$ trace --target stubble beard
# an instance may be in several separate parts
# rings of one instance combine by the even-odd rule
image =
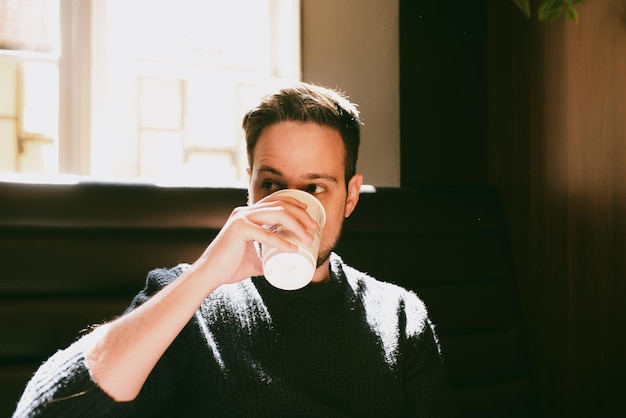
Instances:
[[[340,234],[336,237],[333,241],[326,245],[320,247],[318,254],[316,265],[316,268],[318,268],[329,260],[331,254],[334,250],[339,240]]]

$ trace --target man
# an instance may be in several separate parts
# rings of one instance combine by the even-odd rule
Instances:
[[[398,287],[374,279],[347,266],[333,251],[344,221],[356,207],[363,176],[356,171],[361,122],[356,107],[338,92],[303,82],[267,97],[244,117],[249,167],[249,206],[235,208],[219,233],[195,263],[150,272],[145,286],[124,315],[97,328],[43,364],[25,390],[14,417],[39,416],[99,416],[336,417],[447,416],[446,388],[438,344],[424,305],[416,295]],[[273,288],[262,276],[263,270],[255,242],[294,252],[297,248],[264,226],[279,224],[295,233],[302,241],[310,242],[318,224],[307,215],[305,204],[291,197],[277,197],[271,193],[284,188],[301,189],[314,195],[322,204],[326,213],[315,274],[311,284],[295,292]]]

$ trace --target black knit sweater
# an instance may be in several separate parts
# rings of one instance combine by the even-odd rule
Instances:
[[[82,339],[55,355],[41,366],[28,385],[13,418],[42,416],[77,417],[134,417],[155,416],[190,417],[431,417],[448,416],[449,406],[438,345],[424,305],[416,295],[394,285],[378,281],[345,265],[334,253],[331,259],[331,281],[321,284],[312,284],[298,291],[283,291],[272,287],[261,277],[221,287],[208,297],[156,366],[137,398],[133,402],[115,403],[91,381],[82,353]],[[180,274],[184,266],[154,270],[148,276],[145,287],[137,296],[129,309],[133,309]]]

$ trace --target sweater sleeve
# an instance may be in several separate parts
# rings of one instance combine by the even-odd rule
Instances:
[[[405,367],[404,371],[405,387],[406,410],[409,417],[452,417],[455,411],[452,393],[446,382],[444,363],[434,326],[427,313],[424,304],[411,292],[406,303],[405,350]]]
[[[170,357],[177,348],[172,346],[156,365],[137,398],[130,402],[116,402],[100,389],[94,381],[86,364],[84,353],[91,341],[92,333],[80,338],[68,347],[58,351],[42,364],[29,381],[17,405],[12,418],[56,417],[135,417],[152,416],[171,395],[174,389],[177,372]],[[136,296],[127,312],[138,306],[180,274],[180,267],[170,270],[160,269],[150,272],[143,290]],[[185,356],[174,356],[180,358]]]
[[[27,385],[19,401],[13,418],[40,417],[74,417],[91,416],[95,417],[118,416],[126,416],[119,414],[119,406],[105,393],[94,382],[85,363],[83,352],[88,336],[80,339],[65,349],[58,351],[39,367]]]

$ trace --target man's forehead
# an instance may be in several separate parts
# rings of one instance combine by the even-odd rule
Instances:
[[[346,150],[341,135],[337,130],[327,126],[311,123],[281,122],[265,128],[251,151],[250,159],[251,169],[258,173],[266,172],[275,175],[308,178],[339,178],[344,176]]]

